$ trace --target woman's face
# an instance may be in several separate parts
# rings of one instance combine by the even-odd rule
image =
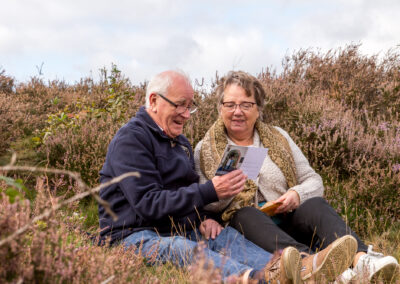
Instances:
[[[254,96],[247,97],[245,90],[241,87],[236,85],[228,85],[224,91],[223,103],[232,102],[237,104],[233,112],[229,112],[228,109],[221,104],[220,107],[220,114],[229,135],[234,136],[249,136],[245,138],[247,138],[253,135],[254,126],[256,121],[259,116],[259,113]],[[246,110],[242,110],[238,105],[245,102],[249,102],[254,103],[250,109]]]

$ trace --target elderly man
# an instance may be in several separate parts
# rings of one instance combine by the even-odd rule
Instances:
[[[300,272],[300,253],[292,247],[286,248],[278,258],[268,264],[271,255],[247,240],[231,227],[224,228],[210,217],[203,209],[205,205],[215,201],[233,196],[243,190],[246,177],[241,170],[237,170],[223,176],[218,176],[202,185],[198,183],[199,177],[194,169],[194,161],[191,145],[182,134],[184,124],[196,110],[193,89],[186,75],[175,71],[166,71],[154,77],[148,84],[146,95],[146,107],[141,107],[134,118],[121,128],[110,143],[104,165],[100,173],[102,183],[127,172],[138,171],[141,178],[127,178],[102,190],[99,195],[110,204],[112,210],[120,217],[114,222],[99,204],[99,216],[102,237],[109,237],[112,243],[121,242],[128,248],[140,250],[144,257],[153,263],[161,263],[169,261],[179,266],[187,266],[194,262],[199,239],[205,242],[204,254],[207,261],[212,261],[215,267],[221,269],[224,280],[242,278],[257,279],[261,281],[277,279],[284,283],[298,283]]]

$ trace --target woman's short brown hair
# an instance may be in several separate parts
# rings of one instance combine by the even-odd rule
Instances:
[[[223,101],[224,94],[224,90],[230,85],[236,85],[242,87],[245,91],[247,96],[249,97],[253,95],[255,99],[258,109],[261,115],[264,104],[266,96],[265,91],[260,81],[255,77],[245,72],[241,71],[230,71],[227,75],[220,79],[218,86],[216,88],[216,94],[218,98],[220,105]]]

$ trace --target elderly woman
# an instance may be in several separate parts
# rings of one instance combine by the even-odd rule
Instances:
[[[357,253],[352,261],[353,269],[348,268],[341,276],[342,282],[348,282],[359,277],[364,277],[368,272],[368,279],[373,280],[381,274],[389,281],[400,268],[395,258],[373,252],[371,247],[367,247],[334,210],[322,197],[324,189],[322,179],[310,166],[308,160],[285,130],[261,122],[261,115],[266,94],[260,81],[245,72],[229,72],[220,82],[216,89],[216,93],[219,99],[219,117],[195,148],[195,157],[196,169],[200,176],[200,181],[205,182],[214,176],[224,150],[227,144],[268,148],[268,154],[264,161],[257,182],[247,180],[244,190],[233,198],[212,203],[207,206],[208,210],[221,213],[224,222],[242,232],[247,239],[270,252],[292,246],[306,254],[314,252],[309,248],[324,249],[338,238],[350,234],[358,241]],[[282,202],[272,218],[257,208],[267,201]],[[304,272],[301,277],[306,280],[311,276]]]

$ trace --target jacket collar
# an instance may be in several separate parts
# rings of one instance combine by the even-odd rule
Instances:
[[[166,135],[164,131],[158,126],[152,118],[147,112],[145,107],[141,106],[138,111],[135,117],[143,121],[147,126],[152,131],[161,137],[168,140],[172,143],[176,143],[177,142],[181,144],[185,144],[184,141],[186,140],[182,134],[174,138],[172,138]]]

